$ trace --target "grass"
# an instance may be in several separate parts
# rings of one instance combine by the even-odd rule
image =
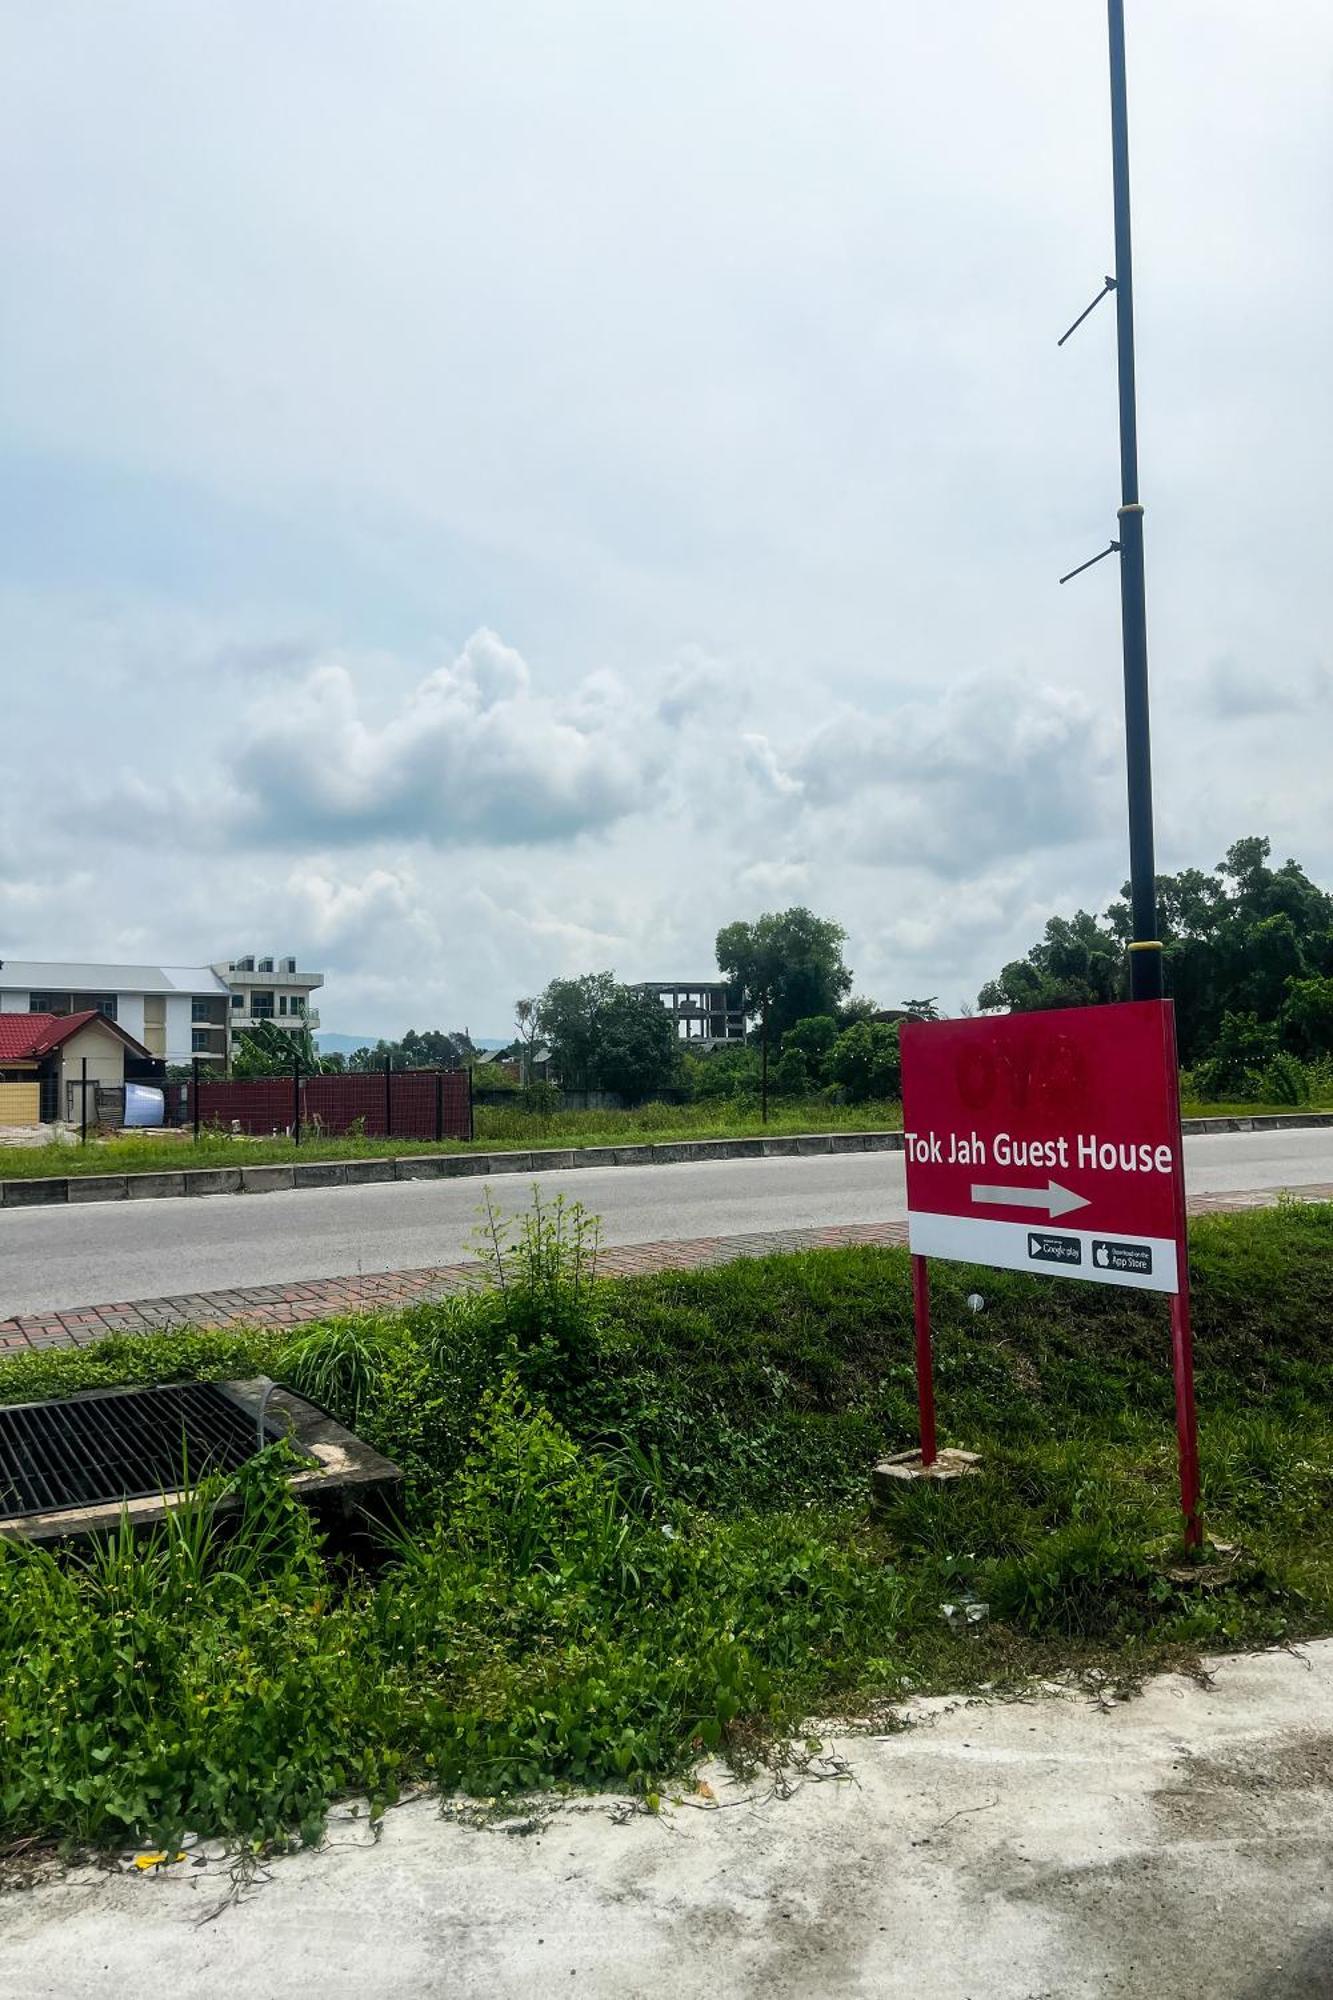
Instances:
[[[848,1107],[816,1098],[799,1102],[775,1100],[766,1125],[761,1122],[757,1105],[729,1101],[680,1105],[653,1103],[632,1110],[555,1113],[547,1118],[501,1106],[477,1107],[475,1142],[362,1138],[304,1138],[299,1149],[287,1138],[244,1139],[206,1133],[195,1143],[189,1134],[91,1140],[87,1146],[49,1144],[0,1148],[0,1178],[22,1179],[399,1156],[417,1154],[562,1148],[822,1132],[896,1130],[902,1126],[901,1105],[895,1101]],[[1270,1103],[1228,1104],[1188,1101],[1181,1104],[1185,1117],[1269,1115],[1294,1109]],[[1333,1105],[1310,1104],[1301,1110],[1333,1109]]]
[[[1298,1114],[1308,1112],[1333,1113],[1333,1095],[1315,1095],[1306,1103],[1290,1104],[1273,1101],[1222,1101],[1182,1099],[1182,1115],[1187,1118],[1224,1117],[1253,1117]]]
[[[189,1133],[90,1140],[88,1145],[48,1144],[0,1148],[0,1179],[139,1172],[440,1153],[557,1148],[813,1132],[896,1129],[901,1126],[901,1105],[894,1103],[840,1107],[818,1099],[798,1103],[776,1101],[764,1126],[757,1107],[730,1103],[674,1105],[654,1103],[632,1110],[557,1113],[547,1118],[504,1107],[478,1107],[475,1142],[449,1140],[438,1143],[410,1138],[303,1138],[300,1148],[285,1137],[246,1139],[204,1132],[196,1143]]]
[[[498,1259],[498,1284],[484,1295],[318,1327],[109,1338],[84,1351],[22,1355],[0,1364],[0,1401],[63,1393],[98,1384],[271,1371],[312,1393],[405,1468],[404,1520],[375,1568],[358,1567],[322,1548],[272,1453],[246,1471],[226,1534],[204,1492],[147,1546],[115,1542],[83,1561],[0,1548],[0,1837],[171,1843],[184,1828],[260,1841],[317,1837],[329,1801],[355,1789],[383,1803],[410,1777],[491,1796],[555,1785],[632,1786],[649,1806],[704,1747],[751,1758],[821,1713],[861,1713],[907,1695],[1098,1667],[1124,1683],[1212,1648],[1284,1643],[1333,1630],[1333,1386],[1324,1349],[1333,1300],[1333,1206],[1291,1206],[1201,1220],[1191,1231],[1203,1474],[1209,1529],[1240,1552],[1195,1580],[1180,1565],[1166,1303],[1146,1295],[944,1266],[936,1268],[937,1384],[943,1438],[983,1452],[983,1473],[950,1489],[907,1488],[879,1519],[865,1505],[870,1462],[913,1439],[909,1267],[900,1251],[838,1250],[609,1283],[592,1277],[590,1226],[573,1209],[546,1209]],[[960,1635],[939,1608],[971,1596],[990,1605],[990,1621]]]

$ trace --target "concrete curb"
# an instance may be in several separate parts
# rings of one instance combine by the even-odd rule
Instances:
[[[870,1151],[900,1152],[904,1145],[901,1131],[869,1131],[685,1141],[588,1148],[506,1151],[497,1153],[431,1154],[112,1175],[0,1180],[0,1206],[14,1208],[56,1204],[268,1192],[407,1181],[566,1171],[583,1168],[705,1163],[720,1160],[825,1156]],[[1207,1117],[1182,1121],[1186,1136],[1333,1126],[1333,1113],[1311,1112],[1240,1117]]]

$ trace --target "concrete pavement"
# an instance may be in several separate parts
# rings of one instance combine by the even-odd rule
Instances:
[[[688,1786],[660,1818],[622,1812],[604,1798],[569,1803],[505,1833],[445,1819],[429,1799],[390,1812],[377,1844],[362,1817],[334,1816],[325,1851],[282,1859],[234,1905],[224,1859],[173,1868],[161,1877],[78,1869],[0,1898],[0,1995],[5,2000],[77,2000],[150,1990],[190,2000],[344,2000],[508,1999],[564,1991],[585,2000],[638,2000],[638,1996],[843,2000],[1318,2000],[1333,1992],[1333,1641],[1303,1650],[1214,1660],[1206,1687],[1168,1676],[1128,1702],[1103,1705],[1084,1694],[999,1704],[930,1701],[906,1734],[845,1736],[826,1745],[825,1778],[794,1776],[790,1798],[709,1772],[717,1804]]]
[[[486,1190],[505,1214],[527,1207],[534,1180],[547,1199],[561,1193],[601,1216],[605,1243],[617,1245],[875,1223],[905,1216],[902,1155],[885,1153],[569,1171],[453,1182],[427,1181],[276,1193],[254,1201],[233,1196],[0,1211],[0,1319],[59,1308],[453,1264],[473,1254]],[[1333,1132],[1325,1128],[1191,1137],[1186,1140],[1187,1181],[1192,1192],[1248,1191],[1333,1182]]]

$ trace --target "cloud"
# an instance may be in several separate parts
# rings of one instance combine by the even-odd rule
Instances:
[[[226,775],[240,798],[240,824],[251,839],[344,844],[387,838],[421,840],[435,846],[547,844],[608,827],[650,803],[657,773],[624,703],[603,680],[584,684],[581,695],[559,709],[533,692],[526,662],[490,629],[474,633],[457,657],[422,680],[384,720],[367,719],[367,702],[350,668],[336,663],[315,667],[299,685],[259,701],[247,714],[240,742],[226,761]]]
[[[1229,654],[1211,661],[1204,678],[1203,691],[1206,708],[1222,721],[1249,720],[1271,715],[1298,714],[1321,708],[1327,717],[1333,701],[1333,669],[1315,662],[1294,666],[1284,664],[1267,669]]]
[[[930,703],[910,702],[881,714],[845,707],[819,727],[772,783],[799,796],[809,811],[838,819],[851,852],[862,858],[931,869],[948,876],[974,872],[1000,856],[1052,849],[1087,839],[1104,827],[1114,743],[1112,728],[1082,695],[1003,672],[964,679]]]

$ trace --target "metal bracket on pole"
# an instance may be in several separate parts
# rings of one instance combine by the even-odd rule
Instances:
[[[1110,555],[1121,551],[1121,542],[1113,539],[1106,548],[1095,556],[1059,578],[1059,583],[1063,585],[1085,571],[1096,565]]]
[[[1107,295],[1116,289],[1116,281],[1113,276],[1107,275],[1102,290],[1057,341],[1057,346],[1062,347],[1070,337],[1084,322]]]

